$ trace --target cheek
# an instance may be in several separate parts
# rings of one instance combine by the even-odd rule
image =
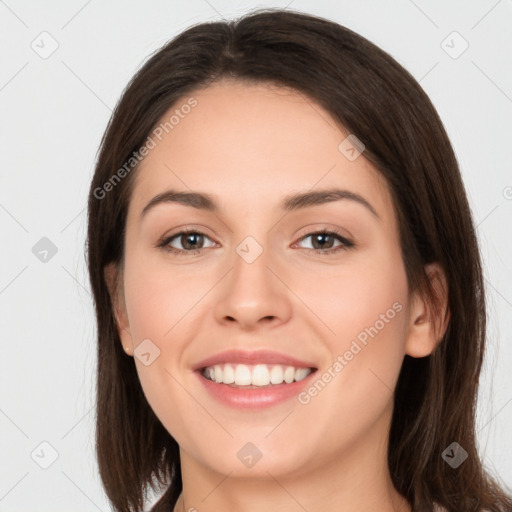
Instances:
[[[318,327],[322,327],[321,338],[329,342],[329,349],[338,351],[350,348],[346,344],[359,335],[364,343],[366,329],[375,326],[384,339],[395,328],[403,329],[404,314],[408,291],[406,274],[399,252],[396,248],[381,245],[379,249],[366,250],[362,255],[348,255],[337,267],[329,267],[317,272],[302,273],[294,282],[294,290],[317,320]]]
[[[179,364],[190,335],[187,331],[196,314],[195,309],[191,307],[190,301],[183,294],[184,279],[176,273],[171,274],[155,261],[152,265],[147,263],[148,258],[138,258],[132,252],[132,258],[126,261],[124,282],[126,303],[130,332],[135,350],[134,361],[143,392],[152,410],[172,436],[177,439],[187,438],[186,425],[191,423],[191,417],[187,421],[177,420],[174,411],[186,412],[190,407],[190,397],[184,390]],[[137,355],[147,351],[150,353],[150,364],[144,364],[144,358]]]
[[[176,332],[194,316],[193,305],[198,299],[194,290],[193,278],[180,271],[179,267],[173,269],[166,264],[163,258],[153,258],[152,256],[134,251],[130,258],[126,262],[125,280],[124,284],[125,290],[126,305],[132,337],[135,345],[147,338],[153,339],[163,349],[162,341],[173,337]]]
[[[317,335],[324,343],[334,362],[337,356],[346,354],[347,366],[352,368],[344,374],[353,374],[356,381],[363,378],[379,380],[370,372],[371,368],[391,386],[404,355],[407,323],[406,316],[408,296],[407,278],[398,248],[382,244],[378,250],[367,251],[363,257],[359,256],[352,258],[341,264],[335,273],[331,268],[324,273],[312,273],[308,278],[297,281],[294,288],[298,295],[302,297],[315,318]]]
[[[380,253],[374,252],[368,261],[359,260],[357,266],[345,271],[334,279],[325,279],[329,300],[323,301],[322,319],[334,333],[323,336],[332,360],[319,376],[320,380],[311,392],[319,397],[315,408],[323,415],[334,415],[345,424],[345,434],[351,433],[355,436],[375,421],[391,405],[393,393],[404,357],[407,328],[407,279],[399,253],[383,249]],[[321,308],[322,298],[319,290],[316,300],[317,307]]]

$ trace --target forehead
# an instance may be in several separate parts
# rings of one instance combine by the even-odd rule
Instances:
[[[384,217],[391,205],[390,198],[384,178],[362,155],[354,161],[347,159],[338,146],[349,135],[324,109],[300,92],[273,85],[262,84],[250,85],[229,81],[224,81],[179,99],[161,119],[159,137],[151,136],[155,144],[138,167],[129,211],[140,212],[153,197],[169,189],[202,191],[220,198],[220,207],[233,212],[274,209],[284,196],[292,192],[301,192],[315,188],[341,187],[365,196]],[[192,105],[195,100],[195,107],[181,108],[185,105]]]

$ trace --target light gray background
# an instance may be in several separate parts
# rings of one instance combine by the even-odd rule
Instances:
[[[86,229],[86,198],[100,139],[120,93],[144,60],[165,42],[195,22],[234,17],[260,6],[286,7],[287,2],[261,2],[214,0],[134,2],[85,0],[43,2],[10,0],[0,1],[0,33],[1,49],[0,84],[1,173],[0,210],[2,261],[0,268],[0,331],[2,335],[0,425],[0,511],[80,511],[109,510],[98,476],[94,452],[95,324],[83,252]],[[479,445],[485,464],[512,487],[512,384],[510,376],[512,317],[512,166],[512,63],[512,0],[452,1],[397,0],[389,1],[294,1],[289,3],[289,8],[327,17],[355,30],[389,52],[419,80],[440,113],[458,156],[478,230],[485,266],[489,319],[489,344],[478,407]],[[31,250],[42,237],[50,238],[58,252],[42,263]],[[38,53],[51,50],[52,38],[59,44],[57,50],[45,60]],[[51,463],[52,449],[39,443],[48,442],[59,456],[46,470],[39,466]],[[459,57],[465,41],[470,45]],[[46,30],[52,37],[39,35]]]

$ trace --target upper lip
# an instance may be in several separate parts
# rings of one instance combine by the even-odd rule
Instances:
[[[245,364],[278,364],[297,367],[296,368],[316,368],[312,363],[300,360],[285,354],[268,350],[247,351],[239,350],[228,350],[223,352],[218,353],[203,360],[193,366],[194,371],[200,370],[207,367],[226,363]]]

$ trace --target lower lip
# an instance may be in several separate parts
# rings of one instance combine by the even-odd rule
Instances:
[[[203,377],[201,373],[197,370],[196,374],[206,389],[218,400],[223,403],[232,407],[253,409],[264,408],[278,404],[297,396],[303,388],[309,384],[316,371],[312,371],[307,377],[300,381],[287,384],[285,383],[268,387],[245,389],[217,383]]]

